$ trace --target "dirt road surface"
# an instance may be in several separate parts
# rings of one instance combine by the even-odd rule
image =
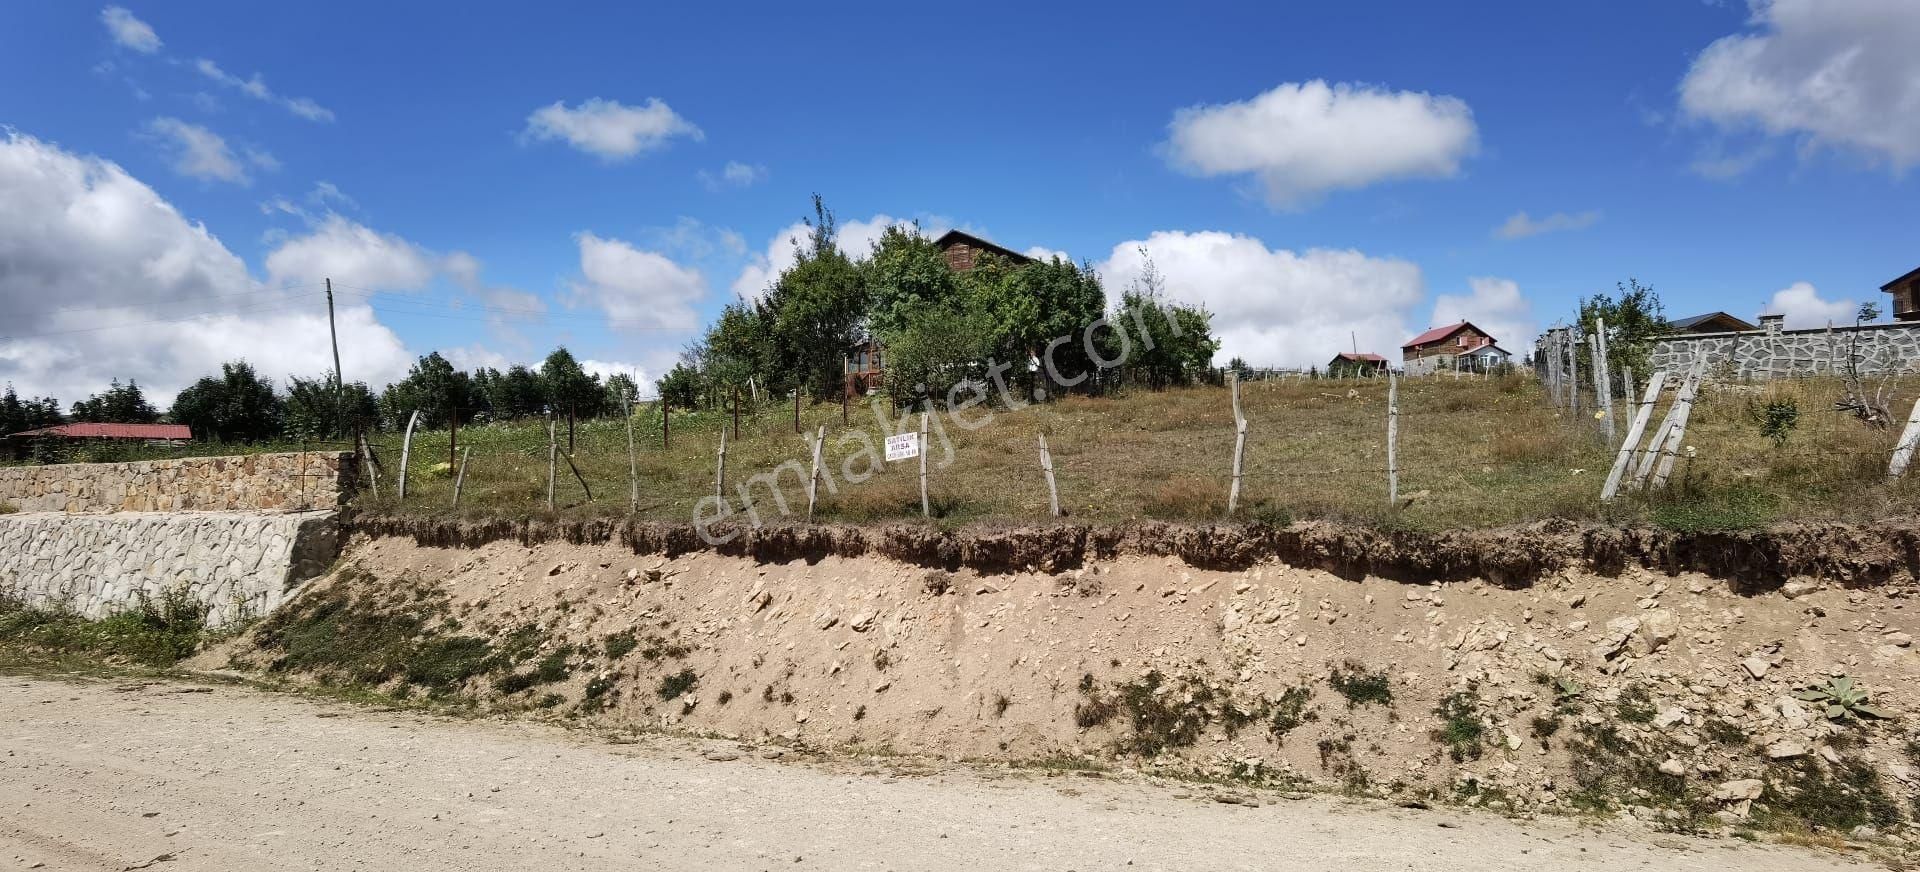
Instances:
[[[1721,839],[1699,840],[1555,820],[1519,822],[1480,812],[1403,809],[1376,803],[1258,794],[1258,807],[1214,802],[1201,790],[1128,779],[1015,774],[900,760],[774,761],[730,743],[654,738],[627,745],[539,723],[454,720],[229,687],[47,679],[0,675],[0,868],[106,870],[664,869],[1409,870],[1814,870],[1849,865],[1849,857]]]

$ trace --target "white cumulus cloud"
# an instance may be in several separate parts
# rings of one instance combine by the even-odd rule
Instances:
[[[1601,219],[1598,210],[1577,213],[1555,212],[1540,219],[1533,219],[1526,211],[1520,211],[1509,217],[1502,225],[1495,229],[1493,235],[1501,239],[1514,240],[1551,232],[1578,230],[1593,226]]]
[[[1832,325],[1850,325],[1853,321],[1859,305],[1852,299],[1829,300],[1821,297],[1816,287],[1810,283],[1802,281],[1776,291],[1769,300],[1764,312],[1784,315],[1784,326],[1788,329],[1815,328]]]
[[[1920,32],[1920,11],[1911,0],[1751,0],[1748,30],[1713,41],[1694,61],[1679,87],[1680,106],[1686,115],[1734,131],[1756,129],[1767,134],[1797,137],[1808,148],[1826,147],[1849,150],[1884,160],[1900,170],[1920,161]],[[1745,167],[1712,160],[1705,168],[1736,172]]]
[[[747,300],[760,297],[784,271],[797,262],[796,246],[810,238],[811,230],[805,222],[796,222],[774,234],[763,253],[753,255],[731,285],[732,293]],[[936,220],[928,227],[920,227],[912,220],[896,218],[883,213],[864,220],[841,221],[837,223],[836,247],[849,257],[857,259],[868,256],[888,227],[914,229],[931,238],[936,238],[947,230],[946,222]]]
[[[101,19],[114,42],[123,47],[146,54],[154,54],[163,44],[154,29],[127,9],[119,6],[108,6],[102,10]]]
[[[1157,231],[1145,239],[1120,242],[1097,268],[1114,299],[1141,274],[1148,256],[1164,278],[1167,294],[1180,302],[1204,304],[1213,314],[1213,328],[1221,341],[1220,360],[1240,356],[1255,365],[1318,366],[1358,343],[1360,352],[1376,352],[1393,359],[1407,335],[1406,313],[1425,296],[1421,268],[1408,261],[1370,256],[1356,250],[1311,249],[1301,253],[1268,247],[1258,238],[1215,231]]]
[[[263,287],[220,241],[118,165],[16,132],[0,140],[0,224],[0,353],[0,382],[11,382],[21,394],[55,396],[68,403],[103,389],[113,378],[137,380],[157,404],[166,405],[180,387],[218,370],[220,362],[246,358],[266,376],[319,375],[331,369],[326,312],[315,285],[288,291]],[[341,351],[347,378],[381,384],[403,375],[411,358],[398,338],[363,305],[341,305],[339,312]]]
[[[661,254],[643,250],[621,240],[602,238],[590,233],[578,234],[581,277],[570,285],[574,304],[594,306],[604,312],[615,328],[647,328],[692,329],[700,325],[694,306],[707,295],[707,281],[698,270],[686,267]]]
[[[765,180],[769,174],[766,166],[758,164],[748,164],[737,161],[728,161],[718,174],[703,169],[696,173],[699,180],[710,190],[718,191],[727,188],[746,188]]]
[[[698,141],[705,137],[702,131],[657,98],[649,98],[644,105],[628,106],[612,100],[592,98],[573,108],[560,101],[537,109],[529,115],[521,137],[539,141],[560,140],[579,150],[610,161],[623,159],[663,147],[673,138],[683,136]]]
[[[410,291],[424,288],[443,264],[452,267],[458,279],[460,262],[446,262],[402,237],[377,231],[336,214],[328,214],[307,232],[284,240],[266,259],[267,275],[278,285],[316,283],[328,277],[342,287],[375,291]]]
[[[1175,112],[1166,146],[1167,157],[1176,168],[1199,176],[1250,175],[1258,180],[1270,205],[1285,208],[1304,206],[1330,191],[1357,188],[1392,179],[1455,176],[1462,161],[1477,150],[1478,135],[1470,108],[1459,98],[1406,91],[1391,91],[1366,84],[1314,82],[1286,83],[1245,101],[1185,108]]]
[[[1441,294],[1436,297],[1429,327],[1434,327],[1468,321],[1485,331],[1504,349],[1516,355],[1528,354],[1539,331],[1533,317],[1532,306],[1522,294],[1517,283],[1508,279],[1492,277],[1476,277],[1468,279],[1470,294]]]

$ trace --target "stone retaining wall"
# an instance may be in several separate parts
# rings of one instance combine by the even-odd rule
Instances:
[[[93,619],[136,604],[140,595],[154,596],[171,586],[183,586],[195,599],[209,606],[209,622],[217,627],[242,618],[264,615],[280,604],[298,583],[322,573],[338,554],[339,528],[334,512],[266,513],[180,513],[64,514],[59,512],[0,515],[0,592],[42,608],[67,608]]]
[[[0,467],[0,502],[23,512],[305,511],[338,509],[351,489],[352,471],[349,452],[296,452],[127,462]]]

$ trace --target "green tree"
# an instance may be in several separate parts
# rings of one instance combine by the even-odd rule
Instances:
[[[886,229],[863,265],[869,296],[869,329],[879,337],[899,332],[922,310],[931,306],[949,306],[959,292],[959,283],[937,247],[915,228],[892,226]]]
[[[1671,332],[1660,299],[1654,289],[1632,278],[1626,283],[1616,283],[1617,295],[1602,293],[1580,299],[1578,325],[1581,341],[1595,330],[1599,320],[1604,319],[1610,368],[1617,375],[1629,366],[1637,373],[1652,373],[1649,364],[1654,343]],[[1583,376],[1588,368],[1584,359],[1580,364]]]
[[[662,402],[670,406],[685,408],[692,408],[697,404],[700,390],[700,377],[698,371],[684,361],[679,362],[656,382],[656,387]]]
[[[543,360],[539,374],[547,405],[557,417],[589,418],[599,415],[605,402],[604,390],[597,377],[586,372],[566,348],[558,347]]]
[[[404,428],[412,413],[417,411],[420,416],[420,426],[429,429],[446,429],[456,420],[464,422],[470,418],[474,410],[471,376],[456,369],[436,350],[418,359],[402,382],[387,386],[379,401],[382,417],[395,429]]]
[[[290,378],[283,404],[282,433],[286,438],[298,440],[349,440],[353,433],[367,430],[377,426],[379,416],[377,399],[363,382],[348,383],[344,391],[336,393],[334,375],[329,373],[317,379]]]
[[[883,336],[887,354],[885,389],[901,406],[911,406],[927,396],[933,398],[937,406],[944,402],[953,386],[964,380],[986,378],[984,370],[989,356],[987,337],[990,331],[989,320],[969,300],[954,300],[944,303],[930,303],[915,308],[902,324]]]
[[[726,305],[701,342],[689,351],[695,366],[711,386],[737,390],[743,389],[748,379],[757,377],[763,385],[772,366],[769,324],[757,308],[742,301]]]
[[[83,421],[113,423],[153,423],[159,419],[158,411],[146,399],[136,381],[131,380],[123,385],[115,378],[106,391],[73,404],[72,418]]]
[[[196,438],[228,442],[253,442],[271,439],[280,432],[281,405],[270,380],[258,376],[247,361],[223,363],[220,378],[205,377],[180,392],[168,413],[172,421],[190,426]]]
[[[759,307],[761,317],[767,320],[771,361],[777,371],[769,374],[775,386],[790,387],[801,381],[817,397],[825,397],[840,389],[844,354],[860,339],[868,302],[861,269],[837,247],[837,229],[833,215],[815,194],[815,217],[806,222],[811,231],[805,241],[796,241],[796,263],[782,273]]]
[[[1108,350],[1102,354],[1111,359],[1126,351],[1124,365],[1130,378],[1156,389],[1191,383],[1209,368],[1220,343],[1211,334],[1211,314],[1202,307],[1180,304],[1169,299],[1164,281],[1150,257],[1146,258],[1143,270],[1122,293],[1120,304],[1110,320],[1114,329],[1127,331],[1130,346],[1122,349],[1120,338],[1108,331],[1099,336]]]
[[[632,377],[624,373],[615,373],[608,376],[604,384],[605,398],[602,405],[611,413],[623,415],[639,397],[639,387]]]

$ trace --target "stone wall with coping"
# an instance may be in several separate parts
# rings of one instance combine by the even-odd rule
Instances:
[[[0,515],[0,593],[39,608],[68,609],[96,620],[137,604],[141,596],[156,597],[170,587],[184,588],[192,598],[207,606],[210,625],[217,626],[267,614],[289,596],[299,583],[322,573],[338,554],[340,532],[336,513],[169,512],[100,514],[32,513]]]
[[[123,512],[298,511],[339,509],[352,489],[352,469],[350,452],[293,452],[108,463],[64,464],[0,467],[0,502],[22,512]]]
[[[1767,379],[1846,374],[1849,360],[1856,357],[1858,370],[1862,375],[1920,371],[1920,324],[1892,324],[1782,331],[1770,318],[1763,330],[1683,335],[1657,340],[1651,352],[1652,367],[1675,374],[1686,373],[1703,356],[1709,372],[1719,372],[1736,379]],[[1584,369],[1588,362],[1583,356],[1579,362]]]

